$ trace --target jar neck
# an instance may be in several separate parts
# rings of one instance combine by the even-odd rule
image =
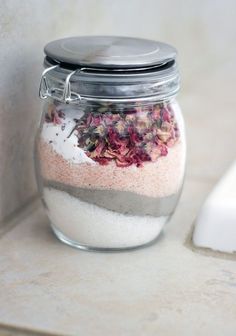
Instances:
[[[175,63],[166,68],[163,64],[161,69],[150,68],[143,71],[138,70],[132,71],[108,71],[95,69],[83,68],[73,70],[64,68],[60,64],[55,64],[49,67],[46,59],[45,64],[46,68],[42,75],[40,86],[40,97],[43,99],[50,97],[58,101],[67,103],[76,104],[81,103],[81,101],[87,101],[108,102],[119,103],[143,101],[161,101],[169,99],[176,96],[177,92],[179,91],[180,81],[178,69]]]

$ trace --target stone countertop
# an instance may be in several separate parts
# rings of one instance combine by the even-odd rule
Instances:
[[[222,76],[221,72],[212,74],[194,87],[188,87],[180,99],[186,121],[188,142],[188,167],[182,196],[176,212],[157,243],[149,247],[130,252],[114,253],[99,253],[80,251],[62,244],[54,236],[49,228],[48,221],[39,202],[35,201],[7,226],[8,230],[2,233],[0,240],[0,335],[86,335],[93,336],[110,335],[117,336],[143,335],[186,336],[193,335],[236,336],[236,255],[228,255],[193,248],[190,240],[193,224],[200,206],[218,178],[235,158],[236,151],[234,146],[236,117],[234,91],[227,88],[222,96],[222,89],[218,84]],[[228,71],[228,82],[236,83],[230,63],[224,71]]]
[[[38,202],[33,203],[33,209],[29,209],[23,220],[1,238],[0,251],[1,286],[0,291],[0,325],[32,330],[61,335],[169,335],[188,335],[191,329],[191,335],[235,335],[236,327],[236,264],[233,256],[229,257],[208,252],[203,254],[192,250],[185,238],[191,232],[189,223],[193,223],[196,211],[200,204],[202,194],[207,192],[210,184],[187,181],[179,207],[174,217],[157,243],[149,247],[131,252],[113,253],[98,253],[79,251],[62,244],[54,236],[49,228],[47,219]],[[194,198],[188,197],[194,190]]]

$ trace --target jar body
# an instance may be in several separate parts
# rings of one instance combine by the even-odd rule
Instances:
[[[49,98],[45,101],[40,128],[36,140],[36,168],[39,187],[45,207],[53,229],[57,236],[66,243],[82,248],[107,250],[132,248],[144,245],[154,240],[160,233],[164,225],[171,216],[177,204],[183,182],[185,163],[185,136],[183,119],[179,106],[175,99],[171,99],[153,102],[142,101],[129,103],[109,103],[87,102],[76,105],[64,104]]]

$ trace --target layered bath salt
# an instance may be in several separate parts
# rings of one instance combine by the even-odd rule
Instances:
[[[161,231],[167,219],[166,215],[158,218],[147,216],[137,216],[127,215],[110,211],[86,202],[81,201],[77,198],[71,196],[66,192],[57,190],[53,188],[44,188],[44,199],[47,205],[47,210],[48,216],[53,224],[53,227],[57,234],[59,228],[62,240],[64,235],[74,244],[78,243],[84,246],[92,246],[95,248],[117,248],[142,245],[147,243],[154,239]]]
[[[184,175],[185,149],[183,121],[177,103],[170,104],[157,104],[146,107],[140,106],[117,113],[112,111],[109,106],[96,107],[95,112],[91,108],[87,111],[60,106],[50,105],[47,109],[38,144],[38,156],[43,187],[43,197],[52,226],[61,239],[68,239],[69,243],[100,248],[122,248],[142,245],[156,238],[159,234],[163,226],[173,212],[178,200]]]
[[[177,61],[177,53],[175,48],[165,43],[150,40],[116,36],[78,36],[52,41],[45,46],[44,70],[42,74],[39,89],[40,98],[44,100],[42,117],[36,140],[36,174],[39,190],[53,230],[61,241],[79,248],[105,250],[134,248],[154,241],[174,212],[181,192],[185,167],[185,138],[182,114],[175,99],[180,87],[180,80]]]

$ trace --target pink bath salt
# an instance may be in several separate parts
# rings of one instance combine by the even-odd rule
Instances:
[[[41,173],[44,179],[53,181],[77,187],[88,188],[121,190],[133,192],[142,195],[153,197],[165,197],[177,193],[181,187],[184,173],[185,149],[183,142],[179,140],[173,147],[169,148],[166,156],[159,157],[156,162],[145,162],[142,167],[138,167],[131,165],[124,168],[123,166],[119,167],[112,161],[107,165],[84,163],[73,163],[54,151],[51,145],[41,139],[39,143],[38,152],[40,161]]]

